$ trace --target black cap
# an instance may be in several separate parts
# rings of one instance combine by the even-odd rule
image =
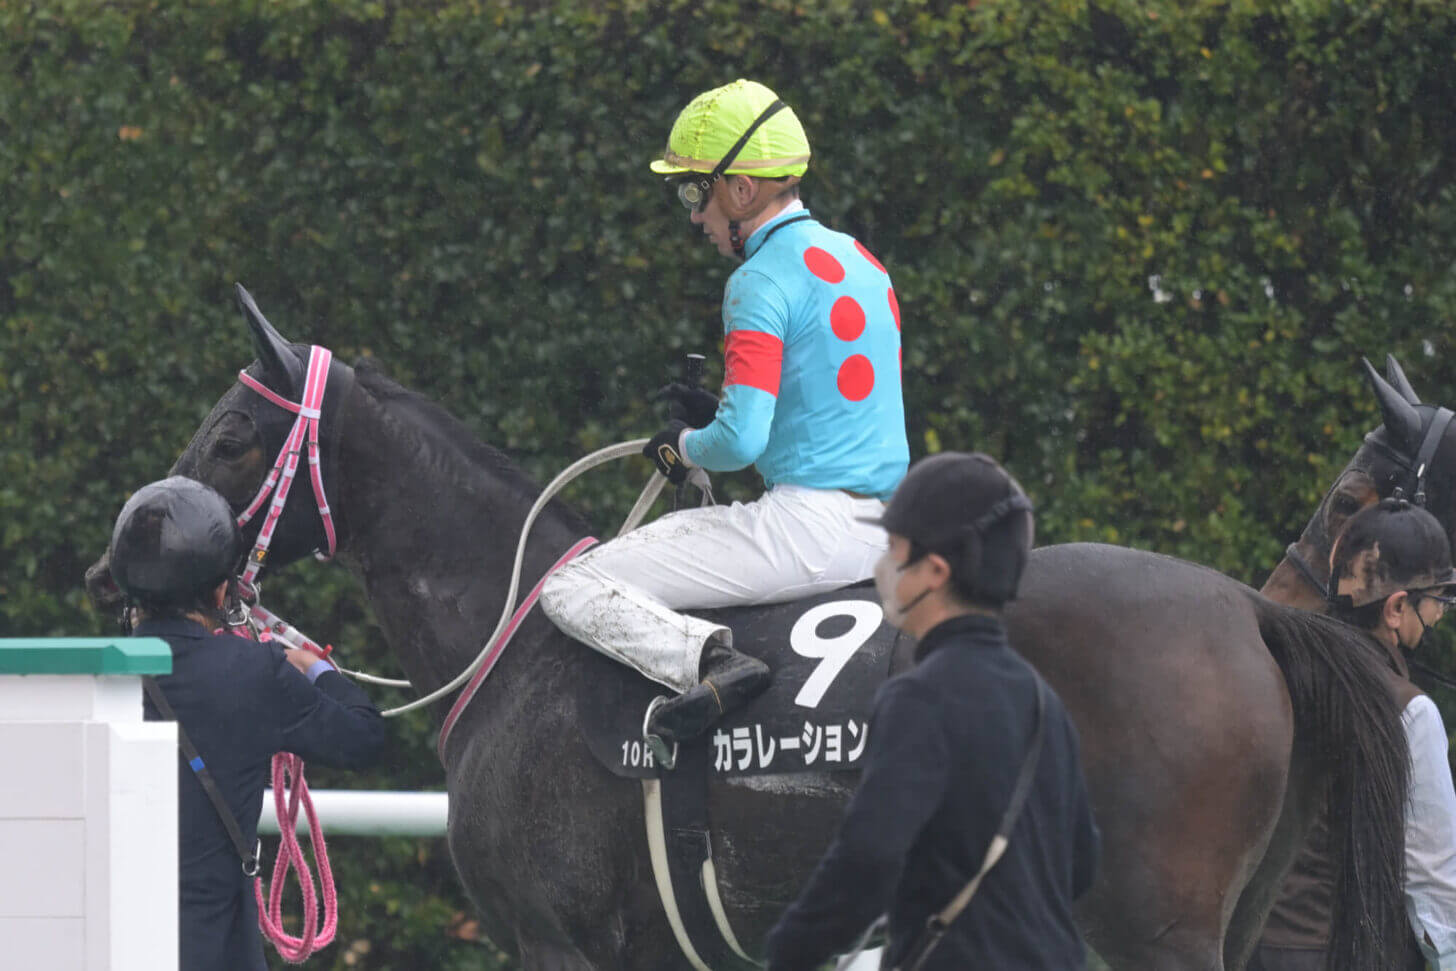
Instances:
[[[1426,510],[1400,499],[1386,499],[1361,511],[1351,518],[1335,544],[1331,557],[1331,597],[1349,597],[1351,606],[1358,608],[1384,599],[1394,593],[1456,586],[1456,572],[1453,568],[1449,540],[1438,520]]]
[[[983,453],[943,452],[915,462],[896,490],[882,516],[866,519],[926,550],[946,555],[965,592],[977,599],[1000,603],[1013,598],[1032,542],[1032,504],[1014,478],[991,457]]]
[[[158,603],[180,603],[232,576],[243,553],[243,542],[229,505],[218,492],[199,482],[178,475],[144,486],[127,501],[116,520],[111,541],[110,570],[118,586],[129,598]]]

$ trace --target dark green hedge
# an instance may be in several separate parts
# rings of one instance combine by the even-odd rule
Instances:
[[[111,623],[88,609],[78,582],[129,490],[163,473],[250,351],[229,291],[241,279],[286,334],[381,360],[395,377],[436,397],[543,480],[587,450],[654,430],[645,394],[668,377],[683,351],[718,348],[717,302],[729,268],[689,227],[671,194],[646,171],[676,112],[695,92],[742,75],[766,81],[799,111],[816,151],[803,195],[819,217],[862,238],[892,272],[904,315],[906,387],[914,453],[978,446],[1004,458],[1038,501],[1041,541],[1097,538],[1175,553],[1259,583],[1376,415],[1356,365],[1394,351],[1425,395],[1452,403],[1455,280],[1456,14],[1439,2],[952,2],[436,2],[0,2],[0,634],[81,634]],[[478,967],[441,846],[427,842],[339,840],[347,913],[337,967]],[[305,564],[269,595],[285,614],[379,666],[387,656],[357,592],[339,571]],[[603,471],[573,496],[603,529],[624,513],[647,467]],[[368,781],[397,787],[435,785],[424,719],[404,725],[389,769]],[[729,496],[752,493],[749,474],[724,480]]]

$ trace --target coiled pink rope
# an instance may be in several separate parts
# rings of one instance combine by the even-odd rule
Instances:
[[[292,754],[276,753],[272,763],[272,781],[276,814],[280,831],[280,844],[271,879],[267,907],[264,902],[261,876],[254,879],[260,929],[285,961],[296,965],[334,941],[337,925],[337,897],[323,833],[304,778],[304,760]],[[296,870],[304,911],[301,938],[288,934],[283,927],[282,898],[289,869]],[[313,880],[295,833],[300,804],[305,811],[323,899],[324,919],[322,929],[318,925],[318,907]]]

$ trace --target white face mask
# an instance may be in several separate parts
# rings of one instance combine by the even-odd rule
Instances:
[[[887,550],[877,562],[874,571],[875,586],[882,605],[883,614],[887,623],[898,629],[902,629],[906,617],[912,609],[931,592],[929,587],[905,603],[901,603],[897,594],[897,588],[905,570],[914,565],[907,563],[902,565],[893,560],[891,551]]]

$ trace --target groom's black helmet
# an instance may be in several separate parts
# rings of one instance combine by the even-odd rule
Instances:
[[[999,605],[1015,598],[1034,537],[1033,506],[1015,479],[991,457],[983,453],[943,452],[916,462],[896,489],[882,517],[871,521],[912,542],[912,558],[934,551],[951,564],[953,580],[965,600]]]
[[[115,523],[110,546],[110,570],[117,585],[132,601],[155,605],[186,605],[234,574],[243,553],[243,541],[229,505],[218,492],[199,482],[178,475],[142,487],[125,503]]]

